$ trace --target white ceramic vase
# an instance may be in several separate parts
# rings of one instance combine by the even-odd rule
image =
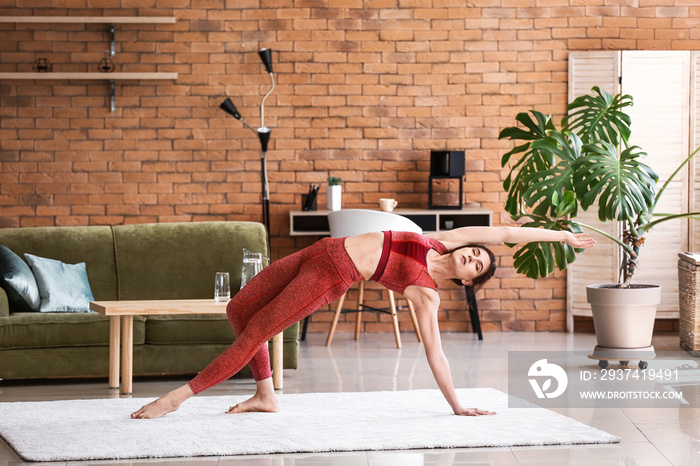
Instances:
[[[332,211],[336,211],[341,209],[342,191],[342,185],[329,185],[327,188],[327,209]]]

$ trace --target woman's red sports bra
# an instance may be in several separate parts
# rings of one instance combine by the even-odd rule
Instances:
[[[427,253],[433,248],[441,255],[447,253],[447,249],[441,242],[426,237],[418,233],[394,231],[384,231],[384,243],[381,257],[377,268],[370,280],[377,282],[389,289],[402,294],[409,285],[424,286],[437,291],[437,285],[427,271]]]

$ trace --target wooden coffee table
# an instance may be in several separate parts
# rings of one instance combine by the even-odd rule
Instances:
[[[227,302],[216,302],[212,299],[192,299],[190,300],[154,300],[132,301],[100,301],[90,302],[90,309],[110,318],[109,367],[109,387],[114,388],[119,388],[119,366],[120,362],[119,347],[123,333],[122,350],[122,376],[121,393],[126,394],[132,393],[133,365],[133,316],[138,315],[170,315],[193,314],[225,314]],[[274,389],[283,389],[283,349],[282,332],[273,338],[272,363]]]

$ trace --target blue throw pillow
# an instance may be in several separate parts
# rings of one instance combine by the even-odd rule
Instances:
[[[40,303],[40,296],[36,281],[34,276],[28,265],[16,254],[8,248],[0,245],[0,287],[5,290],[12,311],[26,312],[39,311]]]
[[[30,254],[24,254],[35,276],[41,298],[40,312],[89,312],[89,301],[95,301],[88,282],[85,263],[73,264],[66,264],[56,260],[38,257]]]

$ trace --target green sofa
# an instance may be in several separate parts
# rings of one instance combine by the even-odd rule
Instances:
[[[196,299],[213,298],[215,272],[230,272],[232,295],[240,288],[243,248],[268,255],[265,231],[262,224],[250,222],[194,222],[109,226],[42,227],[0,229],[0,242],[21,257],[27,253],[71,263],[85,262],[90,286],[96,300]],[[73,377],[108,377],[109,319],[97,313],[56,313],[18,312],[10,308],[5,291],[0,288],[0,379],[19,379]],[[196,374],[231,344],[235,337],[225,315],[179,315],[134,317],[134,375]],[[298,360],[298,323],[284,331],[284,369],[296,369]]]

